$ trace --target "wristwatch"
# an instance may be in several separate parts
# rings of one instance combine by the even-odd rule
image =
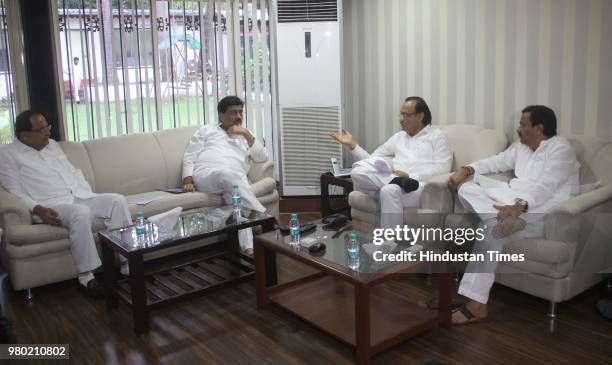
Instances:
[[[519,198],[517,198],[516,197],[515,202],[523,207],[523,212],[527,212],[528,210],[528,202],[526,200]]]

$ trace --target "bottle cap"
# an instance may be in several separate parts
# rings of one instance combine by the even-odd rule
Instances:
[[[356,233],[352,233],[349,235],[349,239],[352,240],[357,240],[357,235]]]
[[[297,219],[297,213],[291,213],[291,219]]]
[[[233,188],[236,189],[240,188],[239,187],[239,185],[237,184],[233,184]]]
[[[144,213],[142,211],[138,211],[136,214],[136,217],[139,218],[144,218]]]

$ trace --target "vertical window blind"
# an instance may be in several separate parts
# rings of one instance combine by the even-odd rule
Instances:
[[[11,65],[11,58],[9,46],[9,31],[7,11],[6,6],[7,0],[0,0],[0,144],[7,144],[12,142],[13,136],[13,125],[16,114],[16,110],[14,90],[14,80]]]
[[[270,91],[270,48],[268,0],[219,0],[215,1],[151,0],[57,0],[58,31],[61,46],[58,58],[62,69],[64,130],[66,140],[79,141],[110,136],[218,122],[216,107],[217,101],[227,95],[237,95],[245,101],[244,121],[248,129],[253,130],[258,138],[272,140],[272,107]]]

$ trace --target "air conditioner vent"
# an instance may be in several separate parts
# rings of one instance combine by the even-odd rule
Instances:
[[[323,0],[278,0],[278,22],[281,23],[304,22],[313,22],[334,21],[338,21],[337,6],[337,1]]]
[[[338,131],[340,124],[339,107],[293,107],[281,108],[282,134],[282,149],[284,185],[288,187],[295,186],[318,186],[321,173],[331,171],[330,157],[341,158],[341,145],[328,136],[329,131]]]

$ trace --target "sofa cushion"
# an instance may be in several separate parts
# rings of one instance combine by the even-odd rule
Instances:
[[[96,193],[107,193],[111,192],[126,195],[141,193],[166,188],[167,184],[165,160],[158,143],[153,135],[149,133],[138,133],[87,141],[83,143],[89,155],[95,178]]]
[[[86,180],[89,184],[93,191],[96,191],[95,186],[95,181],[94,174],[89,157],[84,145],[82,143],[72,142],[58,142],[63,151],[66,155],[70,163],[77,168],[81,170]]]
[[[154,191],[146,193],[149,196],[155,197],[155,200],[148,204],[142,205],[130,204],[129,206],[132,216],[135,216],[136,212],[142,211],[146,217],[164,212],[177,207],[181,207],[185,210],[203,207],[210,207],[223,205],[223,200],[220,195],[209,194],[198,192],[178,194],[173,194],[161,191]]]
[[[586,184],[593,183],[598,180],[608,183],[612,183],[612,170],[608,167],[612,165],[612,142],[608,140],[603,140],[595,137],[581,136],[570,136],[568,139],[572,145],[576,153],[578,161],[581,164],[579,173],[580,177],[580,184]]]
[[[185,150],[189,143],[192,136],[200,126],[190,126],[190,127],[170,129],[165,130],[152,133],[158,144],[165,162],[165,166],[166,183],[167,187],[177,187],[182,185],[182,161]]]
[[[488,129],[477,125],[457,124],[452,124],[448,125],[443,125],[439,126],[447,138],[454,156],[451,170],[454,171],[456,168],[467,164],[496,154],[504,150],[508,144],[507,138],[503,132],[499,130]]]

